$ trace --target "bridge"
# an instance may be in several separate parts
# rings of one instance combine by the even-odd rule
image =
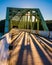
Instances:
[[[12,28],[17,27],[19,29],[27,29],[36,30],[40,30],[41,28],[45,31],[48,31],[49,30],[46,24],[46,22],[45,22],[43,17],[41,13],[39,8],[12,8],[8,7],[7,10],[6,16],[5,29],[5,33],[10,31]]]
[[[5,27],[5,36],[4,34],[0,40],[0,51],[1,49],[0,54],[0,64],[3,64],[4,62],[4,65],[52,65],[52,38],[50,39],[49,37],[45,37],[41,35],[40,35],[39,31],[43,29],[43,31],[49,32],[49,30],[39,9],[37,8],[12,8],[8,7],[7,10],[6,18]]]

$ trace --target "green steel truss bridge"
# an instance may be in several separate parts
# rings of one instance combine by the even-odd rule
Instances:
[[[5,27],[5,33],[8,33],[3,36],[2,37],[0,40],[0,59],[1,57],[0,61],[0,65],[2,62],[2,65],[4,64],[5,65],[52,65],[52,40],[51,42],[50,38],[47,38],[43,36],[42,35],[38,35],[34,33],[31,33],[31,31],[39,31],[40,30],[40,23],[42,25],[41,28],[42,26],[43,30],[45,30],[47,34],[47,30],[49,33],[48,29],[49,30],[46,24],[46,22],[45,22],[39,9],[35,8],[7,8],[6,18]],[[48,34],[44,35],[46,36]]]
[[[39,8],[15,8],[7,7],[6,17],[5,26],[5,33],[9,32],[11,29],[15,27],[19,29],[24,29],[37,30],[39,31],[40,29],[40,23],[44,31],[48,31],[49,30],[46,24],[46,22],[45,22],[43,17],[41,13]]]

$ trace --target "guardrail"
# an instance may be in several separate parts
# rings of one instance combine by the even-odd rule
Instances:
[[[17,30],[22,31],[32,33],[38,34],[46,37],[52,38],[52,31],[40,31],[27,29],[19,29]],[[0,39],[1,41],[4,37],[3,35]],[[11,35],[9,33],[9,38],[11,38]]]
[[[38,34],[46,37],[52,38],[52,31],[45,31],[35,30],[23,29],[19,29],[19,30],[32,33]]]

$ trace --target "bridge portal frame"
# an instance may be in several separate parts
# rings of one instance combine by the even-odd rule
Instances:
[[[32,15],[36,17],[38,20],[38,17],[41,21],[41,25],[42,23],[43,28],[45,31],[49,31],[48,26],[47,28],[46,22],[45,22],[43,17],[41,13],[39,8],[15,8],[7,7],[6,15],[5,28],[5,33],[9,32],[11,24],[10,20],[12,20],[14,16],[15,17],[18,13],[20,10],[21,14],[19,21],[20,21],[21,18],[27,13],[28,13],[29,10],[31,14],[30,16],[31,24],[31,29],[33,29],[32,20]],[[39,21],[37,21],[37,30],[39,30]],[[35,11],[37,13],[32,14],[32,11]],[[13,14],[10,16],[11,12]],[[11,10],[12,12],[9,11]],[[16,12],[15,13],[15,11],[16,11]],[[36,19],[35,20],[36,22]]]

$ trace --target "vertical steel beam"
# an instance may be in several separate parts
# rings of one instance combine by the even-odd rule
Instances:
[[[12,29],[13,25],[12,21],[13,22],[11,19],[10,24],[10,29]]]
[[[28,11],[27,13],[27,30],[28,28]]]
[[[30,11],[30,17],[31,29],[32,31],[32,11]]]
[[[37,19],[37,34],[39,31],[39,21]]]
[[[9,8],[7,8],[6,15],[5,27],[4,33],[10,32],[9,31]]]
[[[39,31],[39,18],[36,14],[37,24],[37,31]]]

